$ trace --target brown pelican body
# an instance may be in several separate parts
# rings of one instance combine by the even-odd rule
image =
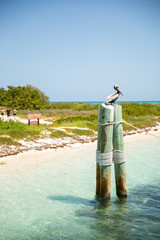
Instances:
[[[115,85],[114,88],[117,92],[112,94],[108,96],[105,102],[105,104],[111,103],[111,104],[115,102],[118,98],[120,94],[123,96],[122,92],[120,90],[118,85]]]

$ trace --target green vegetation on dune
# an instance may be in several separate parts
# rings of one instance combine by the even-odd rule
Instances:
[[[0,135],[7,135],[13,138],[18,139],[22,139],[28,137],[28,136],[33,137],[37,137],[40,133],[43,128],[44,127],[37,126],[33,126],[31,127],[26,124],[16,121],[16,122],[12,120],[8,121],[2,121],[0,118]]]
[[[71,127],[88,128],[96,131],[97,129],[97,116],[95,113],[93,116],[93,114],[89,116],[83,116],[67,117],[62,117],[58,119],[55,122],[54,120],[53,126],[70,127]]]
[[[60,103],[62,102],[58,102],[56,103],[50,103],[47,107],[47,108],[54,109],[62,110],[63,109],[67,109],[79,111],[86,111],[97,110],[99,104],[96,104],[92,105],[88,103],[84,103],[80,102],[76,103],[72,102]]]
[[[83,116],[67,117],[63,117],[58,119],[53,123],[56,124],[62,124],[62,123],[64,124],[68,123],[72,123],[80,121],[80,122],[85,121],[93,122],[97,121],[97,115],[92,115],[88,116]]]
[[[29,126],[23,123],[10,120],[5,122],[0,119],[0,135],[8,136],[11,138],[4,138],[0,140],[0,144],[4,143],[5,141],[11,144],[11,140],[18,139],[24,139],[29,140],[37,138],[42,136],[41,134],[43,130],[51,132],[50,137],[54,138],[79,136],[81,135],[92,136],[98,127],[97,123],[98,119],[98,104],[92,105],[88,103],[48,103],[48,97],[42,92],[38,89],[30,85],[25,86],[27,87],[16,87],[9,86],[7,91],[0,87],[0,105],[8,107],[16,107],[18,110],[18,116],[26,118],[29,112],[33,114],[41,113],[43,118],[47,118],[47,120],[53,122],[51,125],[42,125],[40,120],[40,126]],[[139,128],[143,128],[155,126],[157,121],[160,122],[160,104],[149,104],[145,103],[141,104],[135,103],[119,103],[122,107],[123,115],[123,119],[127,122]],[[132,130],[133,128],[123,123],[123,130]],[[63,127],[64,131],[57,129],[56,131],[52,128]],[[77,127],[75,128],[68,128],[66,127]],[[81,128],[83,129],[76,129]]]
[[[160,104],[154,104],[154,105],[143,103],[144,104],[132,103],[121,103],[122,107],[123,115],[123,119],[133,125],[139,128],[151,127],[154,126],[156,121],[160,121]],[[86,116],[82,115],[83,116],[62,117],[58,118],[55,122],[54,120],[53,126],[69,127],[74,126],[74,127],[87,128],[97,131],[97,128],[98,110],[97,113]],[[133,128],[125,124],[123,124],[124,128],[124,130],[132,130]]]
[[[67,137],[82,136],[93,136],[94,134],[94,132],[90,130],[82,129],[66,128],[63,129],[65,130],[54,130],[50,135],[51,138],[58,138]]]
[[[160,122],[160,104],[151,104],[145,103],[141,104],[135,103],[120,103],[120,104],[122,107],[123,119],[127,122],[133,125],[138,128],[140,128],[153,127],[157,121]],[[125,130],[133,130],[133,128],[125,124],[123,124],[124,131]]]
[[[7,145],[5,146],[10,145],[18,146],[22,145],[18,142],[9,137],[0,137],[0,145]]]
[[[124,120],[130,124],[136,127],[141,129],[142,128],[153,127],[157,124],[154,123],[158,120],[157,119],[155,116],[150,115],[146,115],[146,116],[131,117],[131,116],[125,118]],[[124,123],[123,125],[123,129],[126,130],[134,130],[133,128]]]
[[[54,130],[53,133],[50,134],[50,137],[53,138],[58,138],[67,137],[71,137],[71,135],[67,134],[65,131],[61,130]]]
[[[160,116],[160,104],[152,104],[144,103],[140,104],[136,103],[120,103],[118,104],[122,106],[123,116],[123,118],[130,116],[145,116],[149,115]]]
[[[38,110],[34,109],[30,109],[32,113],[36,113],[40,112],[44,116],[50,117],[59,116],[66,116],[64,117],[73,116],[79,116],[81,115],[86,116],[93,115],[97,115],[98,111],[98,106],[99,104],[92,105],[88,103],[51,103],[46,106],[46,105],[42,108]],[[122,106],[123,113],[123,117],[132,116],[152,115],[159,116],[160,114],[160,104],[152,104],[144,103],[140,104],[136,103],[120,103],[118,104]],[[28,111],[20,110],[19,109],[19,113],[24,115],[24,116],[28,114]]]
[[[93,136],[94,134],[94,132],[90,130],[82,129],[68,129],[66,128],[65,130],[70,133],[72,133],[76,135],[83,136],[81,135],[89,136]]]
[[[26,118],[28,114],[28,113],[33,114],[37,114],[41,113],[43,117],[51,121],[54,120],[55,120],[61,117],[66,117],[85,116],[89,116],[93,114],[97,114],[97,110],[86,111],[86,110],[79,111],[70,109],[41,109],[39,110],[29,110],[31,111],[25,110],[18,110],[18,116],[23,117],[21,118]]]
[[[73,115],[73,117],[78,116],[82,116],[80,115],[87,116],[93,115],[97,116],[98,110],[98,104],[92,105],[88,103],[74,103],[68,102],[70,103],[53,103],[46,105],[45,105],[38,110],[30,108],[27,110],[21,110],[24,108],[22,107],[19,109],[18,114],[25,116],[28,114],[29,109],[31,113],[42,113],[43,116],[51,117],[58,116],[63,116],[67,117]],[[141,104],[135,103],[118,103],[122,106],[123,114],[123,118],[130,116],[139,116],[152,115],[159,116],[160,114],[160,104],[151,104],[145,103]],[[2,93],[1,95],[1,105],[5,106],[2,103]],[[14,89],[12,88],[12,90],[16,90]],[[15,95],[16,97],[16,94],[12,94]]]

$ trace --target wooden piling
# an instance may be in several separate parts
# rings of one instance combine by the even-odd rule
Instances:
[[[100,194],[100,168],[99,161],[100,145],[100,131],[101,127],[99,123],[98,126],[98,132],[97,145],[96,160],[96,196],[99,196]],[[99,104],[98,111],[98,122],[100,122],[101,116],[100,106]]]
[[[119,198],[126,198],[127,196],[126,177],[125,157],[124,150],[123,130],[122,119],[122,107],[119,105],[114,104],[114,119],[113,136],[113,157],[115,173],[116,189],[116,193]]]
[[[100,125],[100,158],[99,162],[100,168],[100,197],[101,197],[107,200],[110,199],[111,187],[111,167],[112,157],[111,155],[111,159],[110,164],[106,164],[105,161],[105,159],[107,154],[111,154],[112,155],[112,150],[113,146],[112,141],[113,143],[113,121],[114,107],[111,105],[101,104],[100,107],[100,115],[99,119]],[[104,161],[101,161],[101,159],[104,159]]]

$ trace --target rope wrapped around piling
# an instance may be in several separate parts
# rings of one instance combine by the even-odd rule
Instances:
[[[98,162],[100,166],[108,166],[112,164],[112,152],[108,153],[100,153],[100,151],[97,151],[96,154],[96,162]]]
[[[107,166],[112,164],[112,162],[116,163],[120,163],[118,164],[125,162],[126,162],[126,156],[125,152],[120,151],[116,150],[112,151],[114,152],[106,153],[100,153],[100,151],[96,151],[96,162],[99,163],[100,166]]]
[[[126,155],[124,151],[114,150],[113,153],[113,162],[116,163],[120,163],[118,164],[123,163],[126,161]]]

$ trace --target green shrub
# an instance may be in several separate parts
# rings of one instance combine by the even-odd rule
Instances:
[[[122,106],[123,115],[123,119],[124,118],[128,116],[139,116],[152,115],[159,116],[160,114],[160,104],[152,104],[144,103],[140,104],[136,103],[120,103],[118,104]]]
[[[8,86],[8,90],[3,89],[5,88],[0,88],[0,105],[1,105],[12,108],[21,109],[39,109],[45,106],[48,98],[44,93],[37,88],[30,85],[26,86],[22,86],[24,87],[18,86],[19,87]]]
[[[92,122],[96,121],[98,116],[96,115],[92,115],[88,116],[80,116],[66,117],[62,117],[58,119],[53,123],[56,124],[60,124],[64,123],[62,124],[68,123],[72,123],[80,121],[82,122],[83,121],[87,121]]]
[[[144,116],[137,116],[139,117],[132,116],[132,117],[130,116],[125,118],[124,120],[130,124],[138,128],[143,128],[155,126],[154,125],[156,118],[155,120],[155,116],[151,115],[146,115]],[[131,127],[124,123],[123,125],[123,129],[126,130],[131,130],[135,129]]]
[[[55,103],[52,103],[47,106],[47,108],[54,109],[70,109],[80,111],[87,110],[85,111],[96,110],[98,109],[98,105],[100,104],[96,104],[92,105],[90,103],[74,102],[76,103],[72,102],[62,103],[63,102],[59,102]]]
[[[66,117],[62,117],[60,118],[55,121],[54,120],[53,126],[55,127],[59,126],[66,127],[72,127],[87,128],[91,129],[95,131],[97,131],[97,120],[98,116],[95,114],[93,114],[89,116],[80,116]]]
[[[24,138],[28,136],[30,136],[34,137],[39,135],[42,129],[42,127],[38,126],[29,126],[26,124],[16,121],[10,120],[5,122],[0,119],[0,135],[8,135],[14,138],[20,139]]]
[[[0,145],[8,145],[6,146],[11,145],[20,146],[21,144],[16,141],[15,142],[12,138],[6,137],[0,137]]]
[[[90,130],[80,129],[67,129],[66,127],[66,131],[74,134],[79,135],[93,136],[94,134],[94,132]]]
[[[70,137],[72,136],[68,134],[64,131],[60,130],[55,130],[54,132],[50,134],[50,137],[53,138],[59,138],[66,137]]]

